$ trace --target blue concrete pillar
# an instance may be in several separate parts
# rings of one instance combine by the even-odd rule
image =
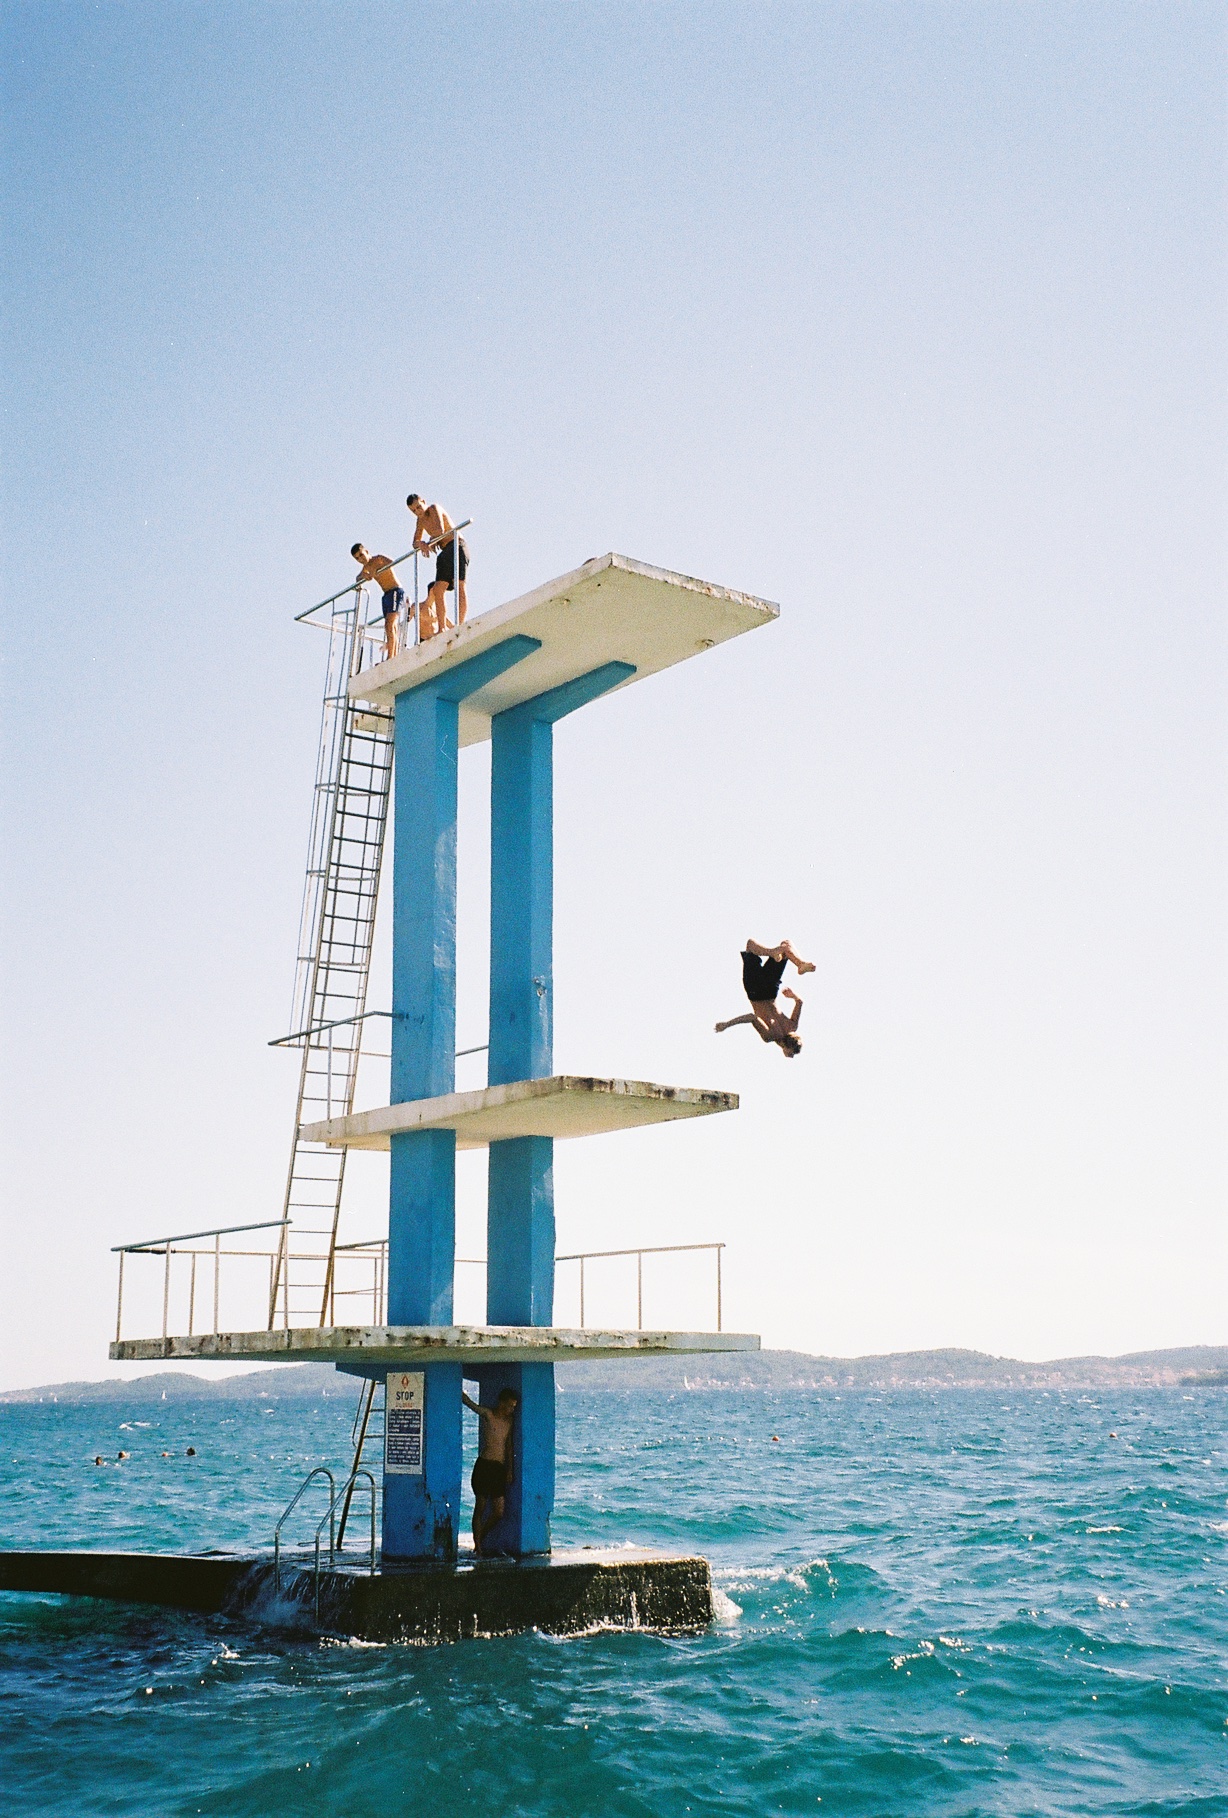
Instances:
[[[491,934],[489,1084],[550,1076],[552,1069],[553,723],[612,688],[635,672],[629,664],[611,663],[494,717],[492,726]],[[552,1324],[555,1238],[551,1139],[530,1136],[491,1144],[489,1152],[487,1320],[489,1324],[544,1325]],[[490,1542],[520,1555],[549,1551],[554,1487],[554,1379],[550,1365],[516,1365],[481,1374],[482,1400],[490,1406],[501,1387],[515,1387],[521,1399],[515,1434],[515,1471],[504,1520]]]
[[[391,1103],[450,1093],[455,1079],[455,965],[458,702],[540,647],[538,641],[518,635],[397,696],[395,712],[393,850],[393,953]],[[451,1132],[415,1132],[394,1136],[391,1145],[387,1319],[391,1325],[451,1325],[455,1245],[455,1138]],[[461,1371],[458,1364],[438,1364],[425,1368],[422,1470],[413,1474],[384,1474],[383,1550],[386,1558],[455,1558],[461,1487]]]

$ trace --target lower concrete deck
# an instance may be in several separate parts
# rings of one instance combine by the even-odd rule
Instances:
[[[270,1627],[383,1641],[441,1642],[538,1630],[571,1635],[603,1627],[679,1632],[702,1630],[713,1618],[713,1598],[708,1562],[700,1557],[670,1557],[642,1550],[585,1548],[522,1561],[463,1560],[455,1564],[385,1565],[372,1574],[358,1565],[320,1571],[318,1588],[310,1562],[283,1555],[279,1592],[271,1556],[214,1552],[186,1555],[77,1551],[0,1551],[0,1591],[86,1596],[246,1619]]]
[[[153,1361],[171,1359],[239,1359],[270,1362],[329,1362],[361,1373],[370,1366],[391,1369],[416,1368],[427,1363],[460,1362],[475,1368],[498,1364],[609,1360],[630,1356],[684,1356],[760,1349],[759,1335],[724,1332],[695,1333],[626,1329],[610,1331],[592,1328],[427,1326],[339,1327],[313,1326],[121,1340],[110,1343],[109,1358],[124,1361]]]

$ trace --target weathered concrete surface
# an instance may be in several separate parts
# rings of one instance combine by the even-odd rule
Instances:
[[[515,634],[536,638],[542,647],[460,703],[458,740],[463,747],[489,738],[492,716],[616,660],[635,670],[620,686],[626,686],[751,630],[773,623],[780,614],[775,603],[609,552],[523,596],[478,615],[357,675],[349,685],[351,698],[388,707],[399,692],[412,688]]]
[[[292,1560],[283,1561],[281,1594],[275,1589],[272,1560],[266,1555],[172,1555],[88,1552],[0,1551],[0,1590],[89,1596],[243,1618],[272,1626],[369,1639],[439,1642],[536,1630],[571,1635],[604,1626],[678,1632],[702,1629],[713,1619],[710,1571],[704,1558],[672,1558],[647,1552],[585,1549],[532,1560],[387,1567],[372,1575],[358,1568],[321,1571],[318,1622],[313,1571]]]
[[[634,1357],[684,1356],[759,1350],[760,1338],[754,1334],[666,1332],[634,1329],[608,1331],[592,1328],[387,1326],[383,1327],[307,1327],[113,1341],[108,1348],[111,1360],[136,1361],[172,1359],[243,1359],[255,1361],[329,1362],[363,1375],[368,1365],[400,1369],[433,1362],[459,1362],[476,1370],[497,1363],[519,1362],[548,1363]]]
[[[738,1095],[709,1089],[670,1087],[647,1082],[579,1076],[553,1076],[501,1084],[477,1090],[399,1103],[301,1126],[300,1138],[337,1147],[389,1151],[391,1135],[409,1131],[443,1129],[455,1130],[457,1149],[480,1148],[497,1141],[529,1136],[569,1139],[738,1110]]]

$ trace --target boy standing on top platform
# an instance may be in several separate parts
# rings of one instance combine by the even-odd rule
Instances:
[[[369,556],[364,546],[357,542],[351,549],[351,556],[360,563],[359,585],[373,579],[381,588],[385,635],[385,658],[390,659],[397,654],[397,617],[405,602],[405,595],[400,586],[389,558],[383,555]]]
[[[466,579],[469,553],[462,537],[454,535],[452,522],[438,504],[425,504],[419,494],[411,493],[405,503],[418,522],[413,547],[416,552],[426,554],[438,553],[435,579],[430,588],[420,613],[420,636],[424,638],[442,632],[446,626],[446,593],[455,587],[457,598],[456,625],[465,623],[467,607]]]

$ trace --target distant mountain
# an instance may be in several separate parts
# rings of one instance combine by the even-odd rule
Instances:
[[[1137,1353],[1113,1358],[1081,1357],[1033,1363],[968,1350],[954,1349],[874,1355],[850,1359],[768,1350],[691,1358],[558,1366],[560,1389],[586,1384],[591,1389],[631,1386],[668,1390],[709,1388],[750,1390],[806,1388],[836,1390],[988,1388],[1069,1389],[1189,1385],[1192,1381],[1220,1387],[1228,1381],[1228,1346],[1199,1346]]]
[[[886,1354],[849,1359],[768,1350],[701,1357],[564,1364],[556,1368],[559,1392],[639,1389],[671,1392],[706,1389],[732,1392],[769,1390],[1038,1389],[1092,1389],[1179,1386],[1228,1387],[1228,1346],[1197,1346],[1135,1353],[1113,1358],[1082,1357],[1032,1363],[961,1349]],[[201,1398],[234,1401],[340,1398],[347,1401],[356,1397],[357,1381],[321,1364],[300,1364],[220,1378],[165,1371],[126,1380],[74,1382],[0,1393],[0,1404],[183,1401]]]
[[[33,1403],[58,1401],[63,1403],[184,1401],[208,1398],[216,1400],[245,1401],[332,1397],[355,1399],[358,1381],[337,1372],[331,1365],[305,1364],[278,1367],[227,1377],[209,1377],[166,1370],[126,1380],[79,1381],[0,1393],[0,1403]]]

